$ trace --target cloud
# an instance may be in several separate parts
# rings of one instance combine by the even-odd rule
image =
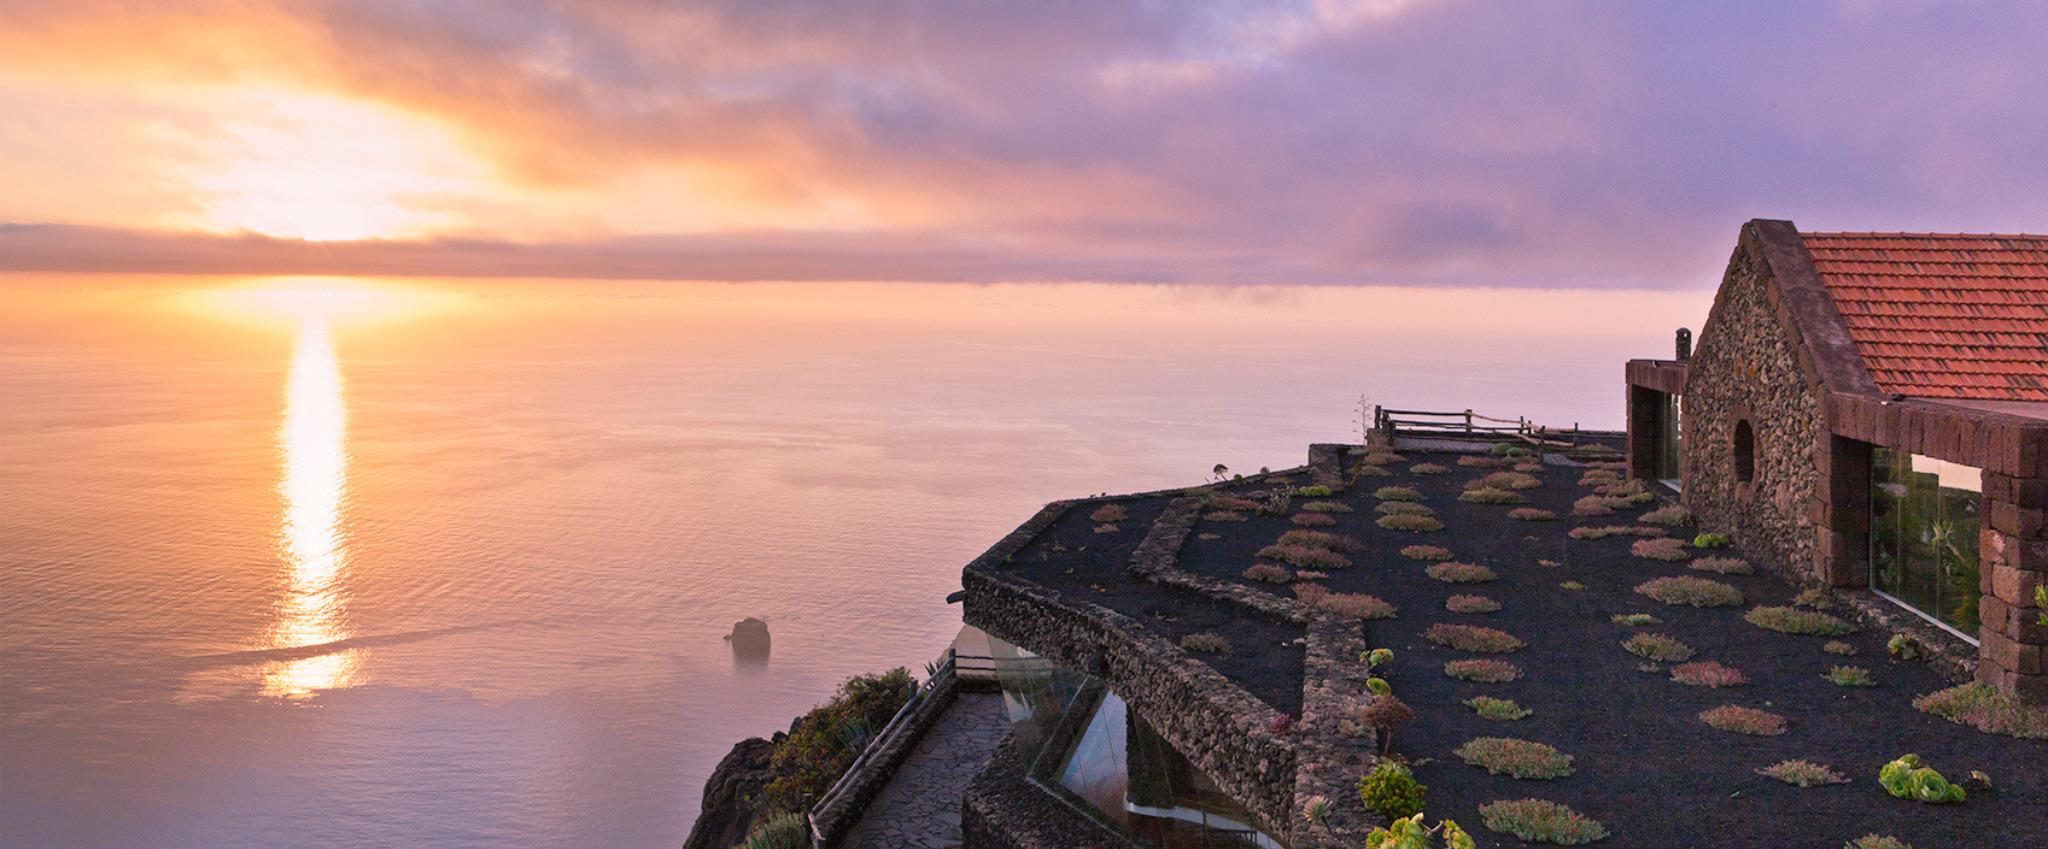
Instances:
[[[344,248],[145,232],[173,216],[130,204],[80,218],[81,203],[0,200],[0,218],[75,225],[5,234],[11,251],[35,240],[35,264],[102,267],[147,257],[209,267],[293,264],[493,273],[537,269],[622,276],[1022,279],[1111,276],[1143,280],[1697,286],[1709,283],[1739,222],[1785,216],[1816,229],[2039,230],[2048,183],[2048,112],[2034,104],[2048,80],[2037,46],[2048,41],[2048,6],[1996,2],[1902,5],[1392,2],[1248,2],[1195,6],[1144,2],[796,4],[419,0],[403,2],[0,4],[0,80],[31,89],[153,90],[173,99],[254,84],[376,103],[438,125],[502,185],[411,199],[423,219],[467,222],[459,233]],[[126,162],[151,155],[144,141],[77,153]],[[120,195],[74,163],[80,194]],[[58,256],[59,247],[91,243],[116,254]]]

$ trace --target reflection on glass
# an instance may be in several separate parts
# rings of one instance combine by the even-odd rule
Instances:
[[[1071,803],[1098,811],[1100,820],[1148,846],[1164,849],[1236,847],[1280,849],[1281,844],[1252,826],[1250,814],[1141,719],[1122,699],[1095,679],[1060,666],[991,635],[988,649],[1008,707],[1020,753],[1034,761],[1033,778],[1051,791],[1066,794]]]
[[[1871,529],[1872,586],[1974,641],[1978,627],[1981,473],[1979,469],[1877,447],[1872,452]]]
[[[347,638],[341,579],[347,555],[338,529],[346,478],[346,417],[341,379],[324,319],[310,315],[302,324],[290,372],[283,425],[280,430],[282,518],[280,533],[282,558],[289,570],[287,589],[271,639],[273,649],[296,649],[319,646]],[[292,698],[347,684],[357,663],[356,651],[319,652],[315,651],[274,663],[264,670],[264,693]]]
[[[1681,425],[1682,409],[1682,395],[1668,393],[1663,395],[1663,404],[1659,419],[1661,427],[1655,474],[1656,478],[1674,486],[1680,485],[1682,478],[1683,434]]]
[[[1167,849],[1205,847],[1254,847],[1280,849],[1280,844],[1249,825],[1250,815],[1144,722],[1114,693],[1105,692],[1060,774],[1060,784],[1128,830],[1145,845]]]

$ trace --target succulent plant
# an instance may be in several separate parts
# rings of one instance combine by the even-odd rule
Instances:
[[[1938,771],[1923,765],[1916,754],[1907,754],[1881,767],[1878,782],[1894,797],[1933,804],[1958,803],[1965,801],[1967,795],[1961,786],[1949,783]]]

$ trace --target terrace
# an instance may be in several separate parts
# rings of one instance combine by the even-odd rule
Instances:
[[[1359,781],[1379,769],[1378,787],[1400,790],[1399,763],[1423,786],[1424,826],[1455,819],[1482,847],[1595,840],[1610,846],[1686,846],[1702,834],[1740,835],[1777,845],[1835,847],[1875,834],[1918,846],[2048,845],[2048,713],[1947,680],[1863,607],[1832,591],[1801,587],[1783,565],[1744,558],[1638,482],[1624,482],[1612,450],[1490,451],[1412,434],[1395,449],[1314,445],[1308,466],[1181,490],[1053,503],[966,569],[966,620],[1016,650],[1000,673],[1020,724],[970,790],[963,815],[968,846],[1217,845],[1358,846],[1370,830],[1417,809],[1394,791],[1362,800]],[[1878,781],[1881,767],[1910,753],[1966,791],[1960,804],[1897,799]],[[1110,782],[1069,780],[1102,759],[1104,732],[1130,752]],[[1566,806],[1577,818],[1509,803],[1528,798]],[[1173,751],[1168,768],[1143,764],[1160,745]],[[1164,795],[1144,774],[1179,776]],[[1103,704],[1123,713],[1104,731]],[[1376,666],[1365,658],[1375,648],[1393,652]],[[1943,793],[1921,773],[1926,795]]]

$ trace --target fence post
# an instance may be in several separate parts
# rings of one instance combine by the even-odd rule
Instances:
[[[1473,410],[1469,408],[1464,411],[1465,425],[1465,432],[1469,434],[1474,430]]]

